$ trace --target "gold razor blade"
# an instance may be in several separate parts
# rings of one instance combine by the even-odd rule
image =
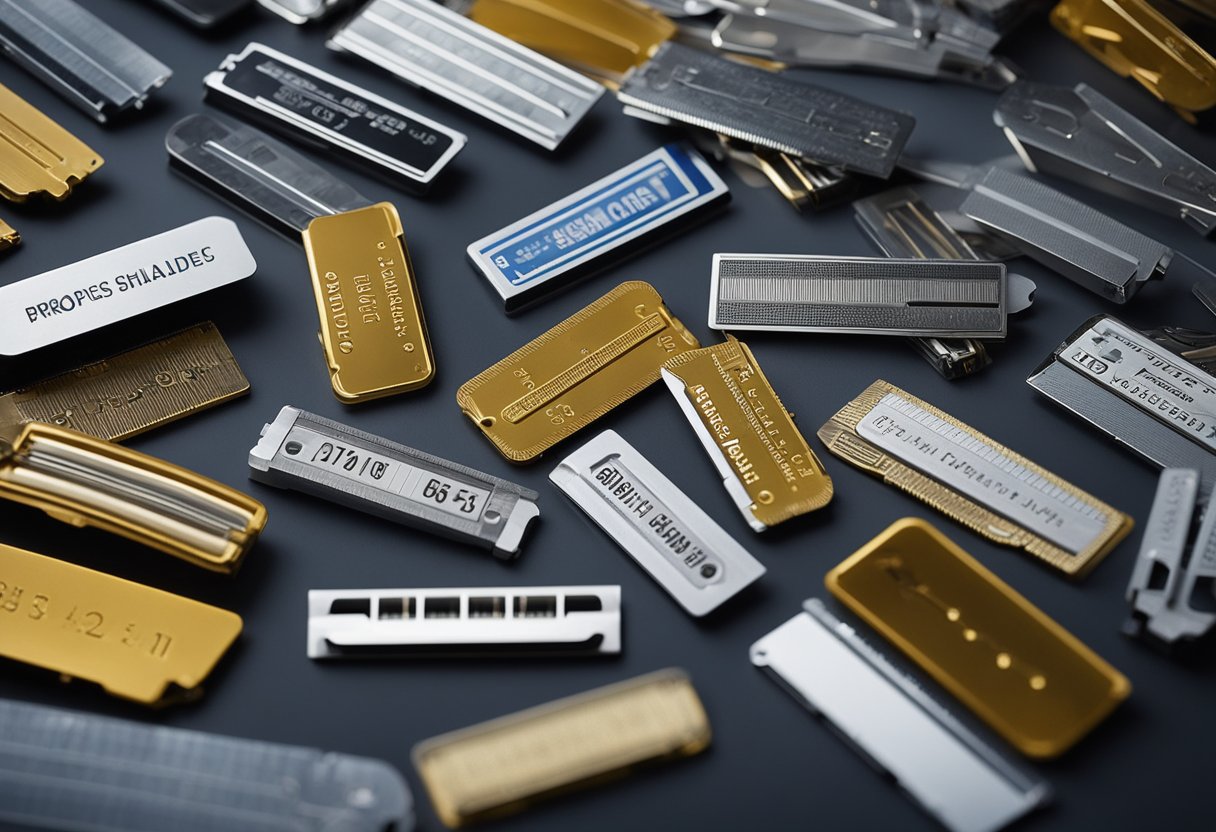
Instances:
[[[19,232],[1,218],[0,221],[0,253],[16,246],[20,243],[21,239]]]
[[[545,797],[625,773],[634,766],[666,759],[693,756],[710,745],[711,730],[707,715],[688,676],[682,670],[671,668],[603,687],[424,741],[415,746],[411,755],[441,820],[451,828],[515,812]]]
[[[879,379],[819,428],[818,436],[833,454],[897,487],[995,543],[1020,548],[1072,577],[1083,577],[1132,530],[1133,519],[935,407]]]
[[[69,428],[106,440],[120,441],[248,393],[249,383],[215,325],[207,321],[148,344],[0,396],[0,426],[42,422]]]
[[[110,694],[151,705],[198,697],[200,686],[242,630],[242,619],[233,612],[0,543],[0,656],[57,672],[66,679],[77,678],[98,684]]]
[[[927,522],[908,517],[898,521],[828,573],[825,582],[832,594],[873,627],[1022,753],[1035,758],[1051,758],[1066,751],[1108,715],[1132,691],[1128,679]]]
[[[1198,115],[1216,108],[1216,47],[1191,38],[1155,4],[1138,0],[1063,0],[1051,11],[1050,20],[1056,28],[1116,74],[1137,81],[1158,99],[1173,107],[1186,121],[1194,123]]]
[[[646,62],[657,46],[675,35],[677,27],[669,18],[654,10],[629,0],[580,0],[575,10],[567,0],[474,0],[467,16],[479,24],[575,69],[585,72],[611,86],[615,86],[627,71]]]
[[[700,346],[694,335],[667,309],[657,291],[647,283],[633,281],[621,285],[462,385],[456,393],[459,406],[506,458],[517,463],[530,461],[654,383],[665,360]]]
[[[265,525],[267,511],[261,503],[234,489],[181,467],[72,430],[36,422],[0,430],[0,497],[39,508],[52,517],[76,526],[93,526],[147,545],[209,570],[233,574]]]
[[[385,202],[342,213],[316,217],[303,233],[321,325],[320,337],[330,371],[332,389],[339,400],[347,404],[359,403],[420,388],[434,379],[435,366],[413,271],[405,245],[400,217],[394,206]]]
[[[23,202],[33,195],[44,194],[58,201],[66,198],[76,184],[102,166],[103,160],[97,153],[44,114],[4,86],[0,84],[0,197],[12,202]]]
[[[724,343],[684,353],[667,361],[661,372],[666,383],[723,478],[726,489],[753,530],[762,531],[791,518],[825,507],[833,497],[833,482],[787,412],[747,346],[730,336]]]

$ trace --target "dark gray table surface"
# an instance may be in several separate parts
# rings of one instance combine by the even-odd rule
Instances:
[[[1131,700],[1062,759],[1033,767],[1057,789],[1056,805],[1025,822],[1026,829],[1211,829],[1211,765],[1216,747],[1216,651],[1209,645],[1187,661],[1168,659],[1118,633],[1127,611],[1123,593],[1140,538],[1137,530],[1085,581],[1073,584],[1019,552],[993,545],[821,451],[815,428],[875,378],[889,379],[1144,522],[1157,472],[1033,392],[1023,380],[1064,337],[1091,314],[1112,311],[1134,325],[1216,326],[1182,282],[1151,284],[1123,311],[1025,260],[1015,266],[1040,286],[1033,311],[1016,320],[992,367],[974,379],[946,382],[901,342],[881,339],[752,335],[747,342],[835,480],[836,498],[828,508],[757,537],[733,507],[699,444],[661,384],[629,402],[533,466],[511,467],[461,415],[453,396],[460,383],[626,279],[649,280],[705,344],[718,339],[705,325],[710,256],[715,250],[872,255],[848,208],[799,216],[773,190],[749,188],[726,170],[735,199],[725,213],[511,320],[464,258],[467,243],[628,163],[672,137],[671,131],[624,117],[608,94],[562,150],[549,154],[471,115],[324,48],[324,33],[256,13],[219,36],[204,37],[137,0],[88,0],[86,6],[173,67],[174,75],[143,114],[103,129],[14,65],[0,62],[0,80],[101,152],[107,164],[65,203],[39,208],[0,206],[26,242],[0,260],[3,285],[214,213],[236,219],[260,265],[248,281],[0,366],[0,390],[74,366],[205,319],[215,320],[252,383],[252,395],[131,441],[131,446],[247,490],[270,508],[269,527],[236,578],[213,575],[104,533],[70,528],[28,508],[0,503],[0,540],[232,609],[245,617],[245,633],[195,705],[153,712],[9,662],[0,669],[0,695],[133,719],[385,758],[403,770],[414,790],[422,829],[440,828],[408,758],[412,744],[429,736],[668,665],[688,669],[711,717],[716,737],[709,753],[497,822],[501,830],[718,829],[933,829],[933,823],[747,661],[749,644],[798,612],[804,598],[824,595],[823,573],[899,517],[924,516],[1131,678]],[[348,409],[332,398],[316,336],[316,314],[303,250],[170,172],[161,141],[172,122],[202,108],[202,76],[251,39],[272,45],[467,133],[470,143],[428,197],[416,199],[353,170],[332,166],[365,194],[399,206],[439,367],[435,382],[421,391]],[[315,664],[305,657],[306,591],[311,588],[577,584],[620,583],[624,594],[624,652],[610,661],[454,660]],[[248,480],[246,456],[261,427],[286,402],[533,487],[541,492],[542,521],[518,562],[506,566],[473,549]],[[758,586],[704,622],[694,621],[550,485],[546,475],[563,454],[608,426],[621,433],[769,567]],[[967,87],[861,75],[809,71],[806,77],[917,116],[910,153],[975,162],[1010,151],[991,117],[995,94]],[[1198,132],[1036,20],[1011,38],[1004,50],[1033,80],[1092,84],[1202,159],[1216,160],[1216,134]],[[1216,247],[1167,217],[1056,182],[1063,188],[1211,266]]]

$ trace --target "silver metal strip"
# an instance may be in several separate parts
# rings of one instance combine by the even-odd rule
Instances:
[[[314,749],[227,737],[22,703],[0,700],[0,819],[7,828],[112,832],[212,832],[217,829],[376,832],[413,828],[413,800],[407,785],[397,770],[379,760]]]
[[[331,49],[350,52],[394,74],[400,80],[439,95],[551,150],[557,147],[583,118],[603,93],[603,86],[430,0],[373,0],[333,34],[327,43]]]
[[[342,7],[350,4],[352,0],[257,0],[261,6],[287,21],[296,25],[304,25],[319,21],[329,16]]]
[[[259,442],[249,453],[250,477],[260,482],[309,494],[403,524],[493,550],[499,559],[513,559],[520,554],[524,537],[532,521],[539,516],[536,491],[287,405],[283,407],[274,421],[264,427]]]
[[[309,591],[308,656],[313,659],[455,655],[611,655],[621,652],[621,591],[619,586],[583,586],[495,587],[322,590]]]
[[[714,610],[763,575],[766,569],[657,469],[621,437],[610,429],[600,434],[562,461],[550,475],[550,480],[597,524],[690,614],[700,617]]]
[[[367,207],[373,203],[344,182],[281,143],[251,127],[228,123],[200,113],[186,117],[171,127],[165,141],[171,164],[204,187],[246,211],[275,230],[296,241],[314,218]]]
[[[1216,171],[1190,154],[1089,86],[1080,83],[1071,89],[1061,86],[1022,82],[1010,88],[999,100],[994,117],[1029,169],[1065,178],[1178,218],[1204,237],[1216,232]]]
[[[1002,339],[1007,333],[1007,276],[1004,264],[973,261],[721,253],[713,255],[708,324],[715,330],[751,330]]]
[[[817,598],[804,602],[804,611],[757,641],[750,649],[751,663],[767,671],[811,711],[823,717],[851,745],[951,832],[995,832],[1049,801],[1050,787],[1019,769],[932,698],[919,683],[896,668],[847,624],[834,617]]]
[[[163,85],[172,75],[171,69],[81,6],[71,0],[0,0],[0,48],[19,64],[48,84],[65,98],[99,122],[104,122],[126,110],[142,108],[151,91]]]
[[[663,43],[648,62],[627,75],[617,95],[629,115],[641,114],[691,125],[822,164],[885,178],[890,176],[915,123],[913,117],[780,74],[744,65],[675,42]]]

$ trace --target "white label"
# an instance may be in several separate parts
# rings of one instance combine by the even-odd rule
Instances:
[[[894,457],[1020,526],[1074,554],[1087,549],[1104,533],[1109,519],[1107,513],[1075,497],[968,432],[928,412],[893,393],[889,393],[858,423],[858,434]]]
[[[1060,353],[1059,359],[1156,418],[1193,439],[1211,451],[1216,451],[1216,382],[1200,369],[1158,347],[1139,333],[1108,319],[1100,322],[1077,338]]]
[[[234,222],[223,217],[209,217],[113,250],[0,288],[0,355],[19,355],[103,327],[248,277],[254,273],[257,265]]]
[[[301,427],[294,427],[282,444],[280,452],[311,467],[327,471],[471,521],[479,521],[492,492],[366,449],[343,440],[337,440]]]

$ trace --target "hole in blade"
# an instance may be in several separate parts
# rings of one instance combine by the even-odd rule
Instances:
[[[506,599],[500,596],[495,597],[470,597],[468,603],[468,614],[470,618],[504,618],[506,609]]]
[[[359,614],[370,617],[371,607],[371,600],[368,598],[340,598],[331,602],[330,614]]]
[[[520,596],[515,599],[514,608],[516,617],[556,617],[557,600],[556,596]]]
[[[460,597],[434,597],[424,599],[424,618],[454,618],[459,617],[460,609]]]
[[[572,595],[565,598],[565,613],[568,615],[573,612],[588,612],[601,611],[603,608],[602,602],[599,596],[589,595]]]
[[[400,619],[404,618],[405,606],[406,599],[402,597],[393,597],[391,598],[380,598],[378,608],[378,618],[382,620],[389,619]]]

